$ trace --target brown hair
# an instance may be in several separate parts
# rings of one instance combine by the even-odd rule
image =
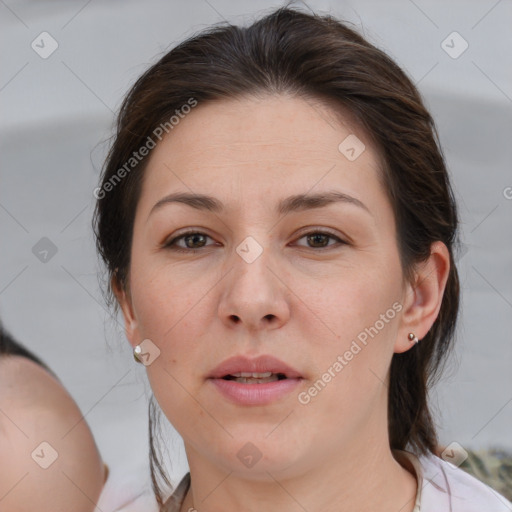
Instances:
[[[443,241],[450,253],[450,270],[439,314],[430,331],[413,350],[394,355],[391,363],[388,402],[389,436],[391,449],[409,448],[419,454],[434,453],[437,443],[436,428],[428,406],[428,389],[439,376],[453,341],[459,305],[459,280],[454,258],[458,221],[457,210],[434,121],[425,107],[418,91],[406,74],[384,53],[342,22],[329,15],[308,14],[286,6],[274,11],[247,27],[240,27],[225,23],[210,28],[183,42],[167,53],[138,79],[125,98],[117,120],[117,132],[103,170],[101,191],[138,148],[142,147],[158,126],[165,122],[192,97],[200,103],[263,93],[290,94],[305,98],[316,98],[349,112],[370,137],[381,157],[381,178],[393,208],[397,231],[397,238],[404,278],[413,279],[414,265],[428,259],[432,242]],[[127,284],[134,217],[147,160],[147,156],[106,193],[99,193],[93,221],[98,251],[106,264],[110,283],[113,278],[124,288]],[[157,501],[162,505],[162,494],[157,477],[170,485],[162,466],[162,459],[153,441],[154,405],[151,399],[149,417],[151,474]],[[110,286],[106,298],[118,310]]]
[[[6,356],[20,356],[30,360],[39,365],[54,377],[59,380],[53,372],[41,359],[28,349],[22,345],[5,329],[0,320],[0,358]]]

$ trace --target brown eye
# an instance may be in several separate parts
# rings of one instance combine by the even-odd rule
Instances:
[[[346,242],[341,239],[337,236],[329,232],[319,231],[314,231],[304,234],[300,239],[306,238],[310,248],[318,248],[320,249],[327,248],[341,244],[346,244]],[[333,244],[329,245],[329,239],[335,240],[339,244]]]
[[[323,247],[327,246],[329,242],[329,238],[333,238],[331,236],[323,233],[315,233],[311,235],[307,235],[308,243],[312,243],[314,247]]]
[[[193,231],[189,231],[179,236],[174,238],[164,245],[163,247],[182,252],[193,251],[199,249],[206,246],[205,243],[206,239],[211,237],[203,233]],[[178,246],[177,242],[183,240],[185,246],[179,245]]]
[[[198,251],[203,248],[208,246],[206,243],[206,239],[212,239],[204,233],[195,231],[189,231],[178,236],[165,243],[163,247],[178,252],[191,252]],[[312,231],[300,237],[299,240],[303,239],[307,239],[308,246],[307,247],[311,249],[328,249],[331,247],[343,244],[344,246],[348,243],[332,233],[323,231]],[[333,240],[338,243],[329,244],[329,240]],[[177,243],[181,241],[184,245]]]

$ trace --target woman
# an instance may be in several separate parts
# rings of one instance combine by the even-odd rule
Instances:
[[[98,200],[94,223],[97,246],[108,270],[110,301],[123,312],[127,337],[138,361],[144,363],[158,406],[183,438],[190,470],[170,498],[159,450],[151,436],[153,485],[161,511],[265,510],[442,512],[446,511],[509,510],[510,502],[461,470],[435,456],[438,438],[426,395],[451,349],[459,303],[459,281],[453,257],[457,240],[457,209],[433,121],[413,84],[391,59],[337,19],[281,8],[246,28],[227,25],[210,29],[172,49],[138,79],[121,106],[115,139],[95,195]]]
[[[16,341],[0,324],[0,511],[19,512],[38,510],[85,512],[93,512],[108,476],[108,468],[103,462],[93,436],[76,403],[52,371],[36,356]]]

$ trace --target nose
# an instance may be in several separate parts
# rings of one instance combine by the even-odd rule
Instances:
[[[219,317],[228,328],[244,329],[252,333],[267,329],[278,329],[290,319],[290,305],[289,301],[292,294],[275,258],[272,258],[268,249],[264,249],[262,253],[255,259],[245,258],[235,251],[230,260],[230,270],[225,278],[221,283],[222,289],[218,309]]]

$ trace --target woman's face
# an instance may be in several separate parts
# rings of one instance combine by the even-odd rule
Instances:
[[[198,104],[152,151],[135,216],[128,296],[120,296],[128,337],[133,346],[145,340],[148,376],[155,396],[165,414],[184,440],[191,467],[198,459],[224,469],[264,478],[266,470],[283,477],[324,463],[331,457],[368,449],[372,443],[387,443],[386,382],[392,354],[411,348],[401,312],[414,297],[403,283],[392,209],[377,176],[377,155],[365,135],[318,103],[283,95]],[[217,365],[234,356],[256,357],[269,354],[296,370],[301,378],[263,384],[211,378]],[[197,199],[193,204],[160,200],[174,193],[211,195],[222,208],[213,210]],[[330,201],[311,198],[335,193],[351,199]],[[236,394],[238,399],[220,390],[225,388]],[[198,234],[177,238],[189,230]],[[265,386],[266,392],[259,393],[256,386]]]

